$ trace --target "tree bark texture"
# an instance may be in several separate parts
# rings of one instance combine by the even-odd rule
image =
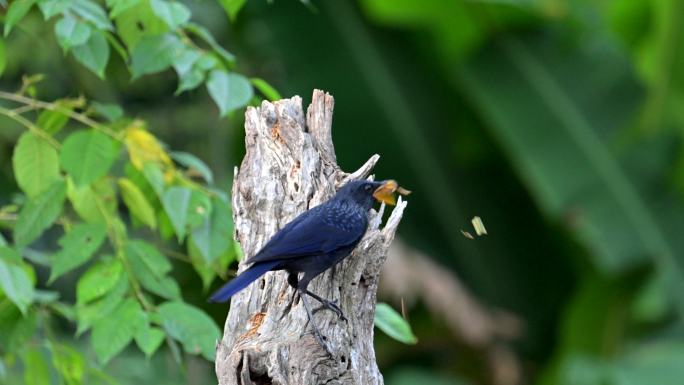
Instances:
[[[332,358],[321,348],[312,334],[302,302],[288,284],[286,271],[270,272],[233,297],[221,341],[217,347],[216,372],[220,385],[280,384],[352,384],[361,385],[384,384],[377,366],[373,345],[375,308],[378,277],[406,204],[401,198],[382,228],[382,205],[379,213],[371,212],[369,228],[359,246],[341,263],[314,279],[309,286],[310,290],[330,300],[336,300],[347,317],[349,322],[342,321],[332,312],[325,310],[315,312],[315,318],[333,353]],[[303,111],[301,98],[297,96],[272,103],[264,101],[260,107],[246,109],[246,154],[234,178],[232,196],[235,236],[246,256],[254,255],[272,235],[299,214],[327,200],[338,188],[351,179],[366,178],[379,158],[375,154],[357,172],[346,174],[337,166],[331,131],[334,99],[328,94],[316,89],[306,115]],[[239,266],[240,273],[245,268],[244,259]]]

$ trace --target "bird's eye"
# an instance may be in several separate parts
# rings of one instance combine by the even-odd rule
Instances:
[[[371,191],[372,187],[369,185],[365,185],[364,187],[365,191],[369,191],[367,192]]]

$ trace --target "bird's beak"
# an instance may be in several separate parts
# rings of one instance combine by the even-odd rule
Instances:
[[[389,205],[395,205],[396,201],[394,195],[394,193],[399,187],[396,181],[392,180],[388,180],[383,182],[381,186],[374,191],[373,196],[377,201],[383,202]]]

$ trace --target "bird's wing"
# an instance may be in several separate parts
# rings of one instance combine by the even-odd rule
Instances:
[[[361,224],[357,226],[350,226],[345,229],[326,223],[321,215],[316,212],[310,212],[315,208],[298,217],[275,234],[259,252],[247,261],[248,263],[262,262],[314,255],[320,255],[330,253],[359,241],[365,232],[365,226]]]

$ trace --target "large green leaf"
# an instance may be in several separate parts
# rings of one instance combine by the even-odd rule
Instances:
[[[0,288],[5,295],[20,309],[22,313],[26,313],[28,306],[33,302],[34,296],[34,288],[31,278],[24,267],[19,254],[15,251],[3,245],[0,249]]]
[[[58,180],[37,196],[29,200],[21,209],[14,230],[14,241],[17,246],[23,246],[27,245],[39,237],[46,229],[50,227],[60,214],[62,210],[66,192],[66,185],[63,180]]]
[[[77,336],[90,328],[94,323],[103,318],[108,316],[123,300],[125,295],[129,289],[129,280],[128,275],[124,273],[119,278],[112,289],[102,298],[86,305],[80,303],[76,308],[76,314],[78,323]]]
[[[114,289],[123,273],[123,266],[119,260],[115,259],[104,260],[94,265],[79,278],[76,289],[77,301],[78,304],[85,304],[95,299],[100,298]]]
[[[86,185],[106,175],[117,157],[117,146],[115,142],[105,134],[95,130],[82,130],[75,132],[68,136],[64,142],[60,151],[60,163],[63,169],[70,175],[77,186]]]
[[[37,5],[46,21],[51,18],[57,15],[65,12],[72,4],[72,0],[39,0]]]
[[[114,311],[94,324],[91,337],[91,343],[98,359],[101,363],[105,364],[124,349],[132,340],[139,328],[144,327],[146,320],[146,316],[139,304],[133,299],[129,298],[118,305]]]
[[[126,205],[134,216],[143,223],[153,229],[157,228],[155,212],[153,208],[145,197],[141,190],[131,181],[125,178],[120,178],[118,184],[121,191],[122,197]]]
[[[142,75],[156,73],[171,67],[177,57],[183,53],[184,49],[183,43],[174,34],[165,34],[161,35],[146,36],[139,40],[136,45],[131,54],[131,67],[132,78],[136,79]]]
[[[59,179],[59,167],[57,150],[50,145],[46,140],[30,132],[25,132],[20,138],[14,150],[12,160],[15,177],[20,188],[30,197],[34,197],[47,189],[52,184]]]
[[[105,36],[103,32],[94,29],[91,33],[88,39],[85,43],[72,47],[72,52],[74,56],[79,62],[92,71],[101,78],[104,79],[105,70],[110,54],[110,49]]]
[[[184,152],[175,151],[170,154],[174,161],[188,168],[188,170],[198,173],[207,183],[212,184],[213,182],[213,174],[210,168],[200,159],[196,156],[192,154]]]
[[[93,23],[98,29],[111,31],[115,30],[105,11],[97,2],[89,0],[72,0],[72,5],[71,9],[79,16],[83,19]]]
[[[112,9],[112,17],[115,18],[118,33],[126,44],[129,50],[133,50],[138,43],[144,36],[153,35],[159,35],[168,31],[168,27],[165,22],[157,17],[154,13],[149,0],[139,0],[127,2],[119,1],[116,4],[123,4]]]
[[[408,344],[414,344],[418,341],[413,333],[410,326],[406,320],[386,303],[377,303],[374,321],[376,327],[377,327],[395,340]]]
[[[134,274],[144,288],[162,297],[169,299],[180,299],[180,289],[176,281],[167,275],[171,269],[171,265],[167,258],[159,253],[153,246],[141,240],[132,240],[126,243],[125,252]]]
[[[247,0],[220,0],[220,3],[229,17],[232,22],[236,19],[239,12],[245,4]]]
[[[486,50],[470,63],[459,70],[458,77],[520,174],[541,207],[548,215],[559,221],[571,217],[571,228],[589,249],[596,265],[604,271],[612,273],[622,272],[649,261],[649,257],[660,256],[672,262],[674,254],[646,201],[641,196],[605,140],[606,136],[626,118],[624,113],[636,100],[626,97],[639,93],[630,76],[630,68],[624,60],[609,50],[598,52],[576,52],[572,59],[552,46],[533,42],[524,43],[517,40],[508,40],[495,49]],[[501,63],[512,63],[506,70],[500,70]],[[598,90],[590,84],[604,84]]]
[[[107,229],[105,225],[100,223],[83,223],[75,226],[58,241],[62,249],[53,258],[51,274],[49,280],[50,283],[63,274],[87,262],[100,247],[104,241],[107,233]]]
[[[217,69],[210,72],[207,87],[210,95],[219,108],[220,112],[220,116],[224,116],[229,113],[237,109],[244,107],[250,101],[253,96],[253,89],[251,84],[247,78],[239,74],[231,72],[230,73],[224,70]]]
[[[0,76],[3,74],[6,67],[7,61],[6,49],[4,40],[0,38]]]
[[[136,343],[139,347],[145,354],[148,357],[152,356],[159,347],[163,341],[165,337],[164,331],[160,329],[155,327],[151,327],[148,323],[139,328],[134,336]]]
[[[68,180],[67,196],[77,214],[86,222],[93,222],[106,223],[108,218],[112,217],[116,214],[117,206],[116,191],[112,180],[108,178],[104,178],[97,181],[92,184],[79,187],[74,186],[74,183]]]
[[[214,360],[216,342],[220,339],[220,330],[214,322],[206,313],[195,307],[182,302],[167,302],[158,307],[158,313],[161,319],[163,327],[171,337],[182,343],[185,351],[192,354],[200,354],[209,360]]]

